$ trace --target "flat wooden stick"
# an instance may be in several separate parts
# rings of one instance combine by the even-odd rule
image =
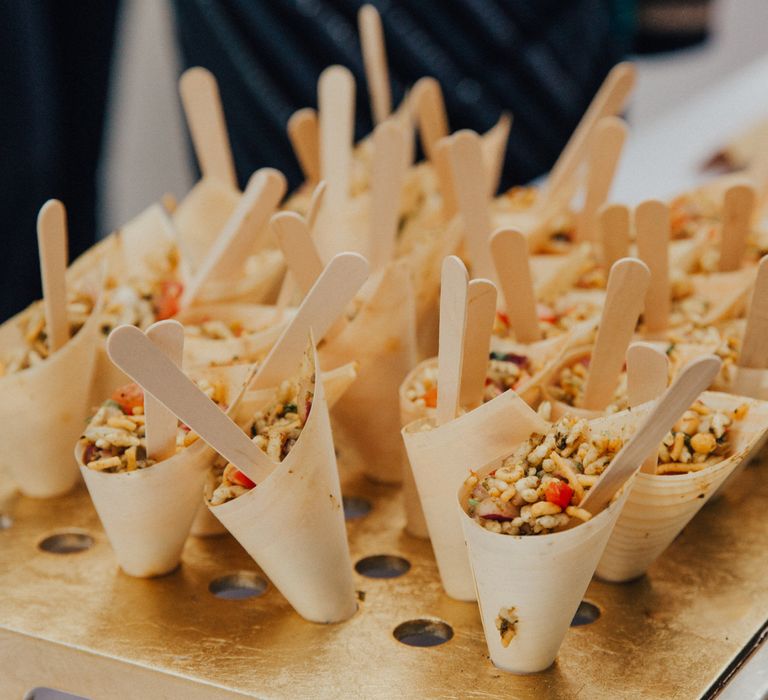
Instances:
[[[298,214],[294,212],[279,212],[272,217],[270,223],[286,261],[289,270],[302,295],[306,295],[314,285],[323,270],[323,265],[311,237],[309,228],[305,220]]]
[[[615,391],[624,362],[626,350],[629,345],[642,309],[650,277],[650,272],[647,266],[639,260],[631,258],[625,258],[618,261],[612,266],[609,276],[605,303],[600,320],[597,337],[591,358],[584,394],[583,407],[592,410],[602,410],[609,404]]]
[[[668,378],[668,359],[666,354],[649,343],[641,342],[631,344],[626,354],[628,393],[629,406],[633,408],[649,401],[655,400],[662,395],[667,386]],[[658,453],[654,452],[648,456],[641,467],[641,471],[646,473],[655,474],[658,460]]]
[[[303,108],[293,113],[287,122],[287,132],[292,148],[302,170],[306,181],[310,183],[317,183],[320,179],[320,171],[319,131],[318,116],[316,110],[309,108]]]
[[[374,150],[371,180],[371,228],[368,249],[372,273],[377,272],[393,259],[400,214],[400,206],[407,165],[405,136],[400,126],[392,121],[386,121],[375,128],[373,135]]]
[[[233,158],[217,81],[211,72],[201,67],[193,67],[183,73],[179,82],[179,89],[187,122],[200,169],[204,177],[210,177],[234,188],[238,187]]]
[[[143,388],[146,394],[150,394],[199,435],[202,439],[256,483],[264,481],[275,465],[260,448],[250,440],[238,426],[182,372],[180,368],[138,328],[124,325],[114,329],[107,340],[107,351],[112,361]]]
[[[354,116],[355,84],[353,75],[346,67],[335,65],[327,68],[321,73],[318,84],[320,150],[321,178],[327,182],[327,196],[329,210],[333,212],[343,211],[349,198],[353,144],[354,140]]]
[[[603,263],[608,270],[619,259],[629,256],[630,246],[630,210],[626,205],[618,204],[610,204],[602,207],[598,215],[598,223],[602,252]]]
[[[598,235],[596,221],[599,208],[604,204],[608,197],[627,134],[626,122],[617,117],[604,117],[598,122],[593,136],[589,143],[589,155],[585,197],[583,208],[578,217],[577,230],[577,240],[597,241]]]
[[[750,231],[752,216],[756,202],[756,193],[755,188],[747,184],[737,184],[725,191],[722,214],[722,222],[719,269],[724,272],[736,270],[741,266],[746,249],[748,236]]]
[[[755,284],[748,312],[745,332],[738,361],[738,365],[745,368],[762,369],[768,368],[768,256],[764,256],[759,262]]]
[[[289,303],[294,296],[296,289],[296,281],[289,268],[284,277],[278,296],[276,303],[276,322],[282,320],[283,315]],[[314,233],[315,227],[317,223],[318,217],[323,205],[326,186],[324,181],[320,181],[313,191],[310,203],[308,207],[306,218],[306,222],[310,235]],[[316,247],[313,242],[310,250],[308,248],[308,255],[313,256],[319,260],[319,256],[317,253]],[[322,263],[320,263],[321,268],[317,272],[317,276],[322,268]]]
[[[448,119],[442,92],[439,82],[431,77],[424,77],[417,81],[412,90],[412,96],[421,143],[426,156],[430,161],[434,161],[434,147],[439,140],[449,135]]]
[[[287,185],[285,178],[279,171],[269,168],[262,168],[252,175],[237,206],[213,244],[207,256],[185,289],[181,299],[182,309],[190,306],[200,291],[209,281],[231,279],[237,276],[242,270],[244,263],[266,232],[266,223],[281,201],[285,193]]]
[[[648,455],[656,451],[663,437],[695,400],[712,383],[720,368],[721,362],[716,356],[706,356],[694,360],[685,367],[671,387],[668,388],[634,434],[610,463],[595,486],[587,492],[580,506],[595,515],[605,508],[628,479],[633,476]]]
[[[513,119],[511,113],[503,113],[496,125],[482,136],[481,143],[484,161],[488,177],[488,196],[493,197],[498,191],[503,169],[508,141]]]
[[[68,254],[68,237],[66,211],[62,202],[52,198],[41,207],[37,220],[37,233],[47,339],[50,355],[62,347],[69,338],[69,328],[67,312],[67,298],[66,273]]]
[[[488,367],[491,338],[496,313],[497,297],[497,289],[491,281],[483,279],[470,280],[468,287],[468,302],[460,394],[460,405],[468,410],[476,407],[483,403],[484,390]]]
[[[177,417],[150,394],[146,394],[144,405],[145,414],[146,446],[148,456],[157,461],[161,461],[174,455],[176,451],[176,442],[178,427]],[[181,367],[183,354],[184,340],[184,329],[181,323],[170,319],[157,322],[147,328],[146,335],[158,349],[162,351],[177,367]]]
[[[450,141],[451,137],[444,137],[435,143],[433,147],[431,162],[435,171],[436,178],[442,201],[442,216],[444,221],[448,222],[455,216],[458,211],[458,207],[450,163]]]
[[[487,190],[487,177],[483,160],[479,136],[471,130],[462,130],[453,135],[450,141],[450,160],[453,186],[455,191],[464,228],[468,252],[473,276],[493,279],[495,274],[490,253],[491,218],[489,210],[490,202]]]
[[[314,232],[317,223],[318,217],[323,205],[325,198],[325,194],[327,187],[325,181],[319,181],[313,191],[312,196],[307,210],[306,221],[310,232]]]
[[[651,278],[646,298],[644,317],[646,332],[650,335],[656,335],[664,332],[668,327],[671,302],[669,275],[669,262],[670,218],[668,206],[659,200],[648,200],[637,206],[635,216],[638,256],[650,268]]]
[[[320,342],[339,316],[343,314],[346,308],[367,278],[369,269],[364,257],[356,253],[341,253],[332,258],[300,305],[295,315],[259,368],[249,385],[255,388],[276,386],[288,376],[298,364],[305,350],[311,331],[316,343]]]
[[[637,69],[630,63],[624,62],[616,65],[609,73],[550,172],[544,195],[540,200],[541,205],[555,210],[569,201],[576,189],[575,174],[585,158],[589,139],[600,119],[604,117],[618,114],[623,109],[635,83]]]
[[[366,4],[361,7],[358,13],[358,26],[368,89],[374,123],[378,125],[384,121],[391,114],[391,93],[384,35],[381,18],[376,8],[372,5]]]
[[[536,302],[528,254],[528,242],[523,233],[513,229],[499,229],[492,235],[490,244],[493,260],[504,298],[506,312],[518,343],[534,343],[542,338],[536,306]]]
[[[468,298],[468,273],[462,261],[456,256],[449,256],[444,259],[442,267],[440,303],[438,370],[438,390],[436,414],[437,425],[441,425],[454,419],[458,413],[461,390]]]

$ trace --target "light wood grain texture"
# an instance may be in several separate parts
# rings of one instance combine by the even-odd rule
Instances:
[[[354,134],[355,81],[352,74],[346,67],[335,65],[327,68],[321,73],[318,84],[319,122],[321,178],[327,182],[326,198],[329,209],[336,215],[345,209],[349,198]]]
[[[182,307],[186,308],[193,303],[200,290],[210,281],[231,279],[241,273],[246,259],[262,242],[267,230],[266,223],[284,196],[287,185],[285,178],[279,171],[269,168],[263,168],[252,175],[233,213],[211,247],[208,255],[185,289],[182,298]]]
[[[736,270],[741,266],[746,249],[756,198],[755,188],[748,184],[737,184],[725,191],[723,203],[719,269],[724,272]]]
[[[468,274],[464,265],[457,256],[448,256],[443,260],[441,280],[438,367],[438,390],[436,414],[437,425],[441,425],[454,419],[458,412],[460,399],[468,300]]]
[[[417,81],[412,90],[412,100],[416,117],[416,121],[423,150],[430,161],[434,161],[434,148],[439,140],[449,135],[448,120],[441,88],[439,82],[431,77],[424,77]]]
[[[233,157],[229,139],[217,81],[211,72],[201,67],[193,67],[183,73],[179,82],[179,89],[186,118],[199,166],[203,176],[213,178],[234,188],[238,186]]]
[[[740,367],[759,369],[768,369],[768,256],[764,256],[759,262],[756,280],[747,316],[747,322],[738,363]]]
[[[598,123],[589,145],[585,199],[583,207],[579,215],[577,225],[577,239],[597,242],[598,238],[597,222],[598,210],[607,200],[616,170],[627,135],[626,123],[619,117],[603,117]]]
[[[46,202],[40,210],[37,220],[37,230],[40,270],[43,292],[43,302],[49,351],[51,354],[63,346],[69,338],[69,328],[67,312],[67,300],[66,271],[68,259],[68,237],[66,211],[63,203],[58,200],[52,199]]]
[[[490,203],[486,183],[487,182],[479,136],[471,130],[462,130],[453,135],[449,142],[449,150],[452,180],[465,233],[465,238],[473,276],[494,279],[495,273],[490,253],[491,218],[489,209]]]
[[[669,255],[670,221],[669,209],[667,205],[657,200],[647,200],[637,206],[635,216],[638,256],[650,268],[651,278],[646,298],[644,321],[647,335],[654,336],[664,332],[668,328],[671,299],[669,272]]]
[[[615,391],[624,362],[626,350],[629,345],[642,308],[650,277],[650,272],[644,262],[631,258],[625,258],[613,264],[609,276],[605,303],[600,320],[597,337],[591,358],[584,394],[583,407],[592,410],[601,410],[609,404]]]
[[[578,186],[576,174],[585,159],[589,141],[598,122],[604,117],[618,114],[623,109],[634,86],[636,77],[636,70],[631,63],[624,62],[616,65],[609,73],[550,172],[545,191],[538,206],[556,211],[569,202]]]
[[[341,316],[367,278],[369,269],[368,264],[364,257],[356,253],[341,253],[332,258],[302,302],[293,318],[259,368],[250,384],[254,389],[275,386],[288,377],[299,363],[312,333],[316,343],[320,342],[337,318]]]
[[[482,404],[488,367],[492,332],[495,318],[497,301],[497,291],[495,286],[490,280],[474,279],[469,282],[468,291],[467,314],[460,393],[460,406],[469,410]]]
[[[630,209],[624,204],[610,204],[602,207],[598,215],[598,225],[601,244],[603,263],[608,270],[618,260],[629,255],[630,247]]]
[[[442,217],[445,222],[449,222],[458,212],[458,208],[450,161],[450,137],[444,137],[434,144],[431,160],[436,176],[438,189],[442,200]]]
[[[302,295],[306,295],[313,286],[323,270],[323,265],[311,237],[310,230],[305,220],[298,214],[294,212],[280,212],[272,217],[270,222],[293,279],[298,287]]]
[[[482,136],[481,144],[488,180],[488,197],[494,197],[498,191],[503,170],[509,136],[513,121],[511,113],[503,113],[496,125]]]
[[[327,188],[325,181],[319,181],[313,191],[306,215],[306,221],[310,232],[314,232],[316,227],[319,215],[325,200],[325,195]]]
[[[320,164],[319,129],[318,116],[316,110],[309,108],[303,108],[293,113],[287,122],[287,132],[292,148],[302,170],[306,181],[310,183],[319,182],[321,173]]]
[[[505,302],[505,309],[517,341],[523,343],[531,343],[541,339],[542,335],[540,330],[533,284],[528,255],[528,242],[523,233],[513,229],[499,229],[492,235],[490,245],[494,264]]]
[[[635,407],[658,398],[666,390],[668,379],[668,359],[666,354],[649,343],[637,342],[629,346],[626,357],[627,369],[628,399],[630,407]],[[647,473],[655,473],[659,454],[655,452],[646,457],[640,471]]]
[[[175,455],[178,424],[177,417],[149,393],[145,397],[144,405],[145,415],[146,447],[148,456],[157,461],[161,461]],[[147,336],[157,348],[165,354],[176,366],[181,367],[183,354],[184,340],[184,328],[180,322],[173,320],[164,320],[152,324],[146,331]]]
[[[374,124],[380,124],[391,114],[391,93],[384,35],[381,19],[378,10],[372,5],[368,4],[361,7],[358,13],[358,27],[362,49],[363,59]]]
[[[695,400],[712,383],[720,368],[721,362],[716,356],[706,356],[694,360],[685,367],[674,382],[661,397],[637,430],[611,462],[595,486],[588,492],[580,505],[595,515],[608,505],[615,494],[637,471],[645,459],[656,450],[663,437]]]
[[[372,272],[377,272],[393,259],[400,214],[400,206],[407,165],[405,134],[399,125],[393,121],[386,121],[375,128],[373,135],[373,143],[374,149],[371,178],[371,201],[370,240],[367,247]]]
[[[107,340],[107,351],[113,362],[144,389],[199,435],[202,439],[256,483],[266,479],[274,465],[262,450],[254,444],[236,424],[186,376],[179,367],[138,328],[131,326],[120,326],[111,333]]]

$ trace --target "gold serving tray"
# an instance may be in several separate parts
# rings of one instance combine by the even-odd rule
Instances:
[[[375,554],[397,555],[411,562],[410,570],[398,578],[374,579],[355,573],[360,600],[358,613],[346,623],[326,626],[304,622],[271,585],[261,597],[225,601],[208,592],[211,581],[234,572],[259,570],[231,536],[189,540],[181,567],[173,574],[153,580],[132,579],[119,571],[85,488],[49,502],[12,495],[0,501],[6,529],[0,530],[0,698],[14,700],[35,686],[52,687],[97,700],[104,698],[344,698],[693,698],[712,695],[768,618],[768,481],[764,464],[747,468],[721,500],[707,506],[644,578],[627,586],[592,582],[586,597],[603,613],[595,623],[570,629],[555,665],[544,673],[517,677],[497,670],[488,659],[476,605],[453,601],[443,594],[429,543],[404,535],[400,493],[396,488],[373,485],[354,473],[344,475],[344,494],[370,500],[371,513],[347,524],[353,561]],[[428,648],[406,646],[392,634],[402,622],[422,618],[445,621],[455,633],[445,644]],[[67,531],[89,533],[95,542],[89,550],[69,554],[52,553],[38,548],[44,537]]]

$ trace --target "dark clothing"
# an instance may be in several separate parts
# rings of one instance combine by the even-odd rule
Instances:
[[[0,277],[3,281],[3,293],[0,299],[0,320],[7,318],[41,295],[36,238],[36,219],[39,208],[49,198],[59,198],[65,203],[69,216],[69,243],[71,259],[94,243],[96,235],[97,167],[101,150],[112,45],[118,3],[107,0],[80,0],[73,2],[58,0],[7,0],[0,3],[0,92],[4,97],[0,113],[0,209],[3,231],[3,252],[0,256]]]
[[[508,186],[529,181],[550,168],[609,69],[625,55],[626,26],[620,22],[617,0],[372,0],[382,16],[396,105],[407,87],[426,74],[437,78],[443,87],[451,129],[468,128],[484,131],[494,124],[503,111],[512,111],[514,118],[502,185]],[[206,66],[218,77],[241,183],[257,168],[267,164],[283,170],[294,187],[302,179],[285,134],[285,124],[293,110],[316,105],[316,83],[321,70],[335,62],[352,69],[357,81],[357,138],[370,132],[371,120],[355,16],[364,0],[174,0],[178,28],[185,64]]]

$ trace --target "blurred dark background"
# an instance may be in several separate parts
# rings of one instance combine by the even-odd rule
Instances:
[[[9,244],[0,260],[5,287],[0,306],[3,320],[40,295],[34,222],[40,205],[51,196],[63,199],[69,211],[72,258],[115,224],[121,223],[171,188],[181,198],[188,183],[191,159],[176,108],[171,115],[163,105],[176,100],[173,82],[184,67],[203,64],[218,77],[241,185],[256,168],[268,165],[282,169],[295,187],[301,176],[284,131],[289,114],[303,106],[316,106],[316,80],[322,69],[335,62],[349,67],[357,78],[357,138],[370,132],[371,120],[355,18],[363,0],[27,0],[0,2],[0,84],[8,98],[0,109],[2,160],[0,207]],[[494,124],[503,110],[513,112],[514,120],[502,183],[504,187],[529,181],[549,169],[610,67],[634,49],[655,52],[706,41],[709,2],[701,0],[372,0],[382,14],[395,105],[416,79],[431,74],[442,83],[452,129],[468,127],[482,132]],[[160,102],[127,97],[125,83],[161,83],[162,70],[174,72]],[[138,11],[167,20],[170,35],[155,34],[152,24],[136,28],[133,22]],[[156,162],[138,167],[135,153],[153,149]],[[180,168],[167,155],[177,141],[183,154]],[[174,65],[174,39],[178,44],[178,65]],[[133,191],[141,192],[141,206],[136,206]],[[168,178],[171,165],[182,174]],[[156,39],[137,38],[137,30]]]

